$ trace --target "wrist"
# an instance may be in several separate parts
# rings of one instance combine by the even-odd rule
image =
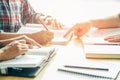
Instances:
[[[4,51],[3,47],[1,50],[0,48],[0,61],[4,60],[3,59]]]

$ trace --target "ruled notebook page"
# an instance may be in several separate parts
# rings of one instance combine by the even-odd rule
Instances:
[[[58,68],[59,73],[65,74],[76,75],[82,76],[86,78],[94,78],[93,79],[87,79],[90,80],[94,80],[95,77],[96,79],[97,77],[97,80],[101,79],[102,80],[114,80],[119,72],[120,68],[119,70],[119,67],[116,66],[111,64],[102,63],[95,61],[89,61],[85,62],[87,61],[82,61],[81,64],[71,63],[73,64],[68,63],[70,64],[65,64],[65,65],[69,65],[82,66],[96,67],[99,68],[97,67],[104,68],[108,68],[109,70],[108,71],[98,70],[89,69],[75,68],[68,68],[64,67],[64,63],[63,65],[62,65],[59,67]]]

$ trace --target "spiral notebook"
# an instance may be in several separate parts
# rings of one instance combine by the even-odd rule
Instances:
[[[115,80],[118,75],[120,70],[118,66],[112,64],[108,64],[95,61],[96,62],[92,61],[85,61],[81,62],[81,64],[72,64],[74,63],[70,64],[66,64],[59,67],[58,70],[60,72],[64,72],[74,74],[85,75],[83,76],[90,77],[91,75],[91,77],[100,79],[101,77],[101,80],[107,80],[105,79],[110,80]],[[65,65],[78,66],[91,67],[98,68],[102,68],[106,69],[105,68],[109,70],[105,70],[91,69],[87,69],[83,68],[85,69],[81,68],[69,67],[65,67]]]

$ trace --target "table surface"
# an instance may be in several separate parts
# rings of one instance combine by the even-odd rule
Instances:
[[[79,39],[74,39],[67,45],[57,45],[58,49],[58,52],[56,54],[50,61],[47,65],[39,74],[39,75],[34,78],[17,77],[13,76],[0,76],[0,80],[74,80],[72,79],[77,80],[89,80],[84,78],[86,77],[70,74],[65,74],[65,76],[62,72],[62,75],[59,71],[55,70],[59,67],[58,66],[64,63],[72,63],[79,62],[81,60],[86,59],[84,53],[83,49],[83,45],[81,45],[81,42],[83,42]],[[116,63],[116,64],[120,64],[119,63],[120,60],[104,60],[109,62],[112,61]],[[120,80],[120,76],[119,75],[117,80]],[[91,79],[94,80],[99,80],[97,79]],[[99,60],[97,61],[101,61],[103,60]]]

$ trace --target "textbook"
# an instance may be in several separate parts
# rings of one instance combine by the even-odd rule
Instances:
[[[0,74],[3,75],[12,75],[13,73],[13,76],[19,76],[32,77],[36,77],[34,76],[43,69],[41,68],[45,68],[44,67],[55,54],[57,49],[56,47],[44,47],[40,48],[36,48],[30,49],[27,51],[29,52],[24,55],[21,55],[9,60],[3,61],[0,62]],[[26,73],[24,74],[21,73]],[[17,74],[18,73],[20,74]]]
[[[84,51],[86,56],[86,58],[115,58],[113,59],[117,58],[120,58],[120,43],[116,42],[108,42],[103,39],[105,38],[99,37],[92,37],[90,38],[82,38],[83,43],[84,47]]]

